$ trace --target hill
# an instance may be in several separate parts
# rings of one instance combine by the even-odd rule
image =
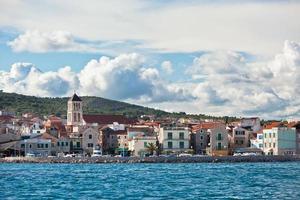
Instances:
[[[99,97],[91,96],[84,96],[80,98],[83,100],[83,110],[85,114],[120,114],[125,115],[132,118],[135,118],[141,115],[154,115],[157,117],[186,117],[188,116],[196,118],[209,119],[226,119],[230,121],[236,119],[234,118],[209,116],[201,114],[197,115],[188,115],[183,112],[175,113],[171,113],[160,110],[155,109],[131,104]],[[66,116],[67,108],[67,102],[70,97],[57,97],[53,98],[45,97],[39,97],[23,95],[15,93],[8,93],[0,91],[0,110],[6,110],[11,111],[16,113],[16,115],[20,115],[23,113],[30,112],[38,114],[42,116],[45,115],[55,114],[64,118]]]

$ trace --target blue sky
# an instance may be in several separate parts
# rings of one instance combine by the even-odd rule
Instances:
[[[297,99],[300,76],[298,72],[300,56],[299,38],[300,32],[300,3],[296,1],[241,1],[237,0],[195,1],[144,1],[130,0],[125,2],[120,0],[108,1],[69,1],[47,0],[39,2],[13,0],[0,2],[0,90],[39,96],[68,96],[75,90],[81,95],[94,95],[162,109],[169,111],[183,111],[189,113],[201,113],[217,115],[251,116],[255,115],[267,118],[299,118],[300,103]]]

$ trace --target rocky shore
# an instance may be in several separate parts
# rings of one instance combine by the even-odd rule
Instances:
[[[41,158],[13,157],[1,158],[0,163],[217,163],[221,163],[252,162],[283,162],[300,161],[300,155],[294,156],[235,156],[213,157],[209,156],[197,157],[146,157],[142,158],[138,157],[92,157],[94,158],[89,157],[81,158],[74,157],[69,158],[63,157]]]

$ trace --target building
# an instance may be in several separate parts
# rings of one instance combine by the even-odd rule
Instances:
[[[148,154],[149,154],[149,152],[147,148],[150,143],[156,145],[157,141],[156,137],[146,136],[135,136],[131,139],[130,139],[128,143],[129,147],[129,151],[131,151],[131,155],[136,156],[144,156]]]
[[[255,134],[253,134],[253,138],[250,139],[250,143],[251,143],[250,147],[253,148],[257,148],[263,150],[264,141],[263,140],[263,129],[262,129]]]
[[[191,143],[191,147],[194,151],[195,154],[206,154],[206,149],[208,145],[209,141],[208,140],[208,136],[207,129],[202,127],[203,126],[196,125],[194,126],[192,126],[190,138]]]
[[[128,142],[127,131],[125,130],[114,130],[108,127],[102,127],[104,128],[100,129],[100,145],[104,154],[119,154],[117,155],[123,154],[128,155]]]
[[[189,129],[186,127],[178,127],[166,126],[160,128],[158,139],[162,150],[167,153],[177,153],[186,152],[190,150],[190,142]]]
[[[242,118],[240,122],[240,126],[245,129],[249,131],[256,132],[262,129],[261,128],[260,118],[256,117],[251,117],[253,118]]]
[[[232,130],[232,134],[229,136],[231,136],[229,140],[230,146],[233,150],[240,148],[245,148],[250,147],[250,132],[246,129],[239,126],[238,127],[234,127]]]
[[[86,129],[85,129],[82,134],[82,147],[85,153],[90,154],[94,153],[93,152],[93,149],[99,149],[100,147],[100,135],[99,131],[95,128],[90,127]]]
[[[296,154],[296,129],[293,127],[288,127],[288,126],[281,123],[276,122],[265,126],[263,130],[264,150],[264,154],[267,155],[292,155]]]
[[[33,154],[37,156],[45,157],[51,155],[51,141],[50,139],[32,138],[34,139],[30,139],[22,140],[20,143],[20,148],[24,153],[24,155],[31,154]]]
[[[82,100],[78,97],[76,93],[74,93],[72,97],[68,100],[67,117],[67,125],[72,127],[73,126],[78,126],[82,125],[82,118],[83,114],[82,107]]]

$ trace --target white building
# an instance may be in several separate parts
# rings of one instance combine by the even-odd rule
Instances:
[[[292,128],[279,124],[273,125],[275,124],[270,124],[272,125],[267,125],[263,130],[263,134],[264,146],[263,150],[265,155],[291,155],[296,154],[296,130],[294,127]]]
[[[45,157],[49,155],[51,155],[51,141],[52,140],[48,139],[32,138],[34,139],[30,139],[22,140],[20,143],[20,148],[25,154],[26,156],[29,152],[30,154],[34,154],[37,156]]]
[[[168,152],[178,152],[176,153],[185,152],[189,150],[190,150],[189,147],[189,131],[187,127],[162,127],[161,129],[160,127],[159,138],[159,142],[161,146],[163,151]]]
[[[148,145],[151,143],[155,145],[156,145],[156,137],[138,136],[136,136],[128,142],[129,147],[129,151],[131,151],[133,156],[144,156],[148,153],[149,153],[147,149]]]
[[[250,139],[251,147],[252,148],[257,148],[262,150],[264,149],[263,146],[264,142],[263,137],[263,131],[259,131],[258,133],[257,131],[256,138]]]

